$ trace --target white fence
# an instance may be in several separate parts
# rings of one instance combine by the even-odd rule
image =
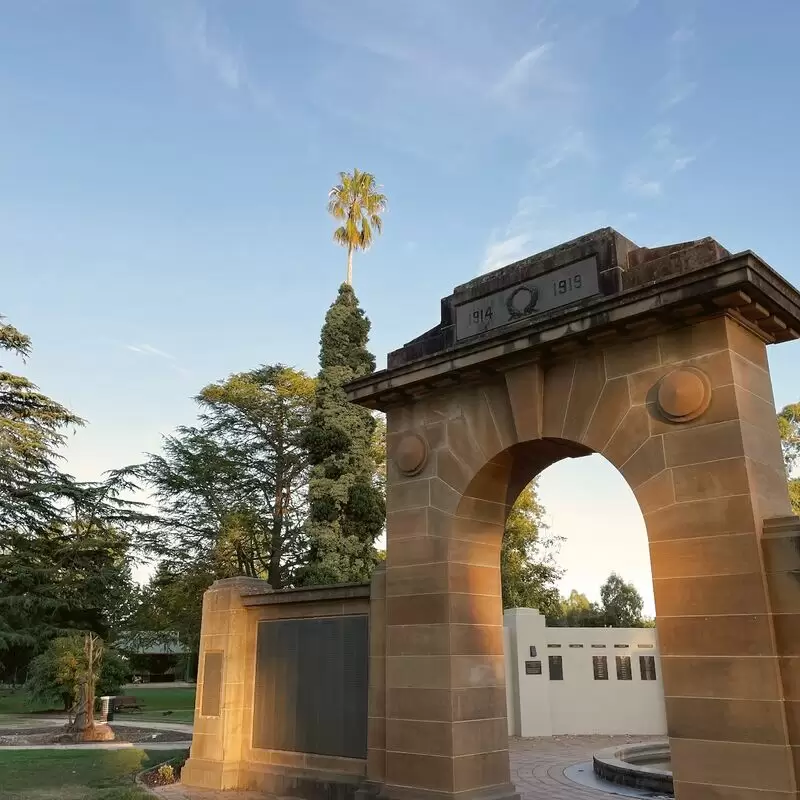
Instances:
[[[509,734],[526,737],[559,735],[604,734],[666,735],[666,722],[656,629],[622,628],[562,628],[545,626],[545,619],[536,609],[518,608],[504,612],[504,625]]]

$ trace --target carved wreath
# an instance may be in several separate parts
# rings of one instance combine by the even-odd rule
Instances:
[[[528,315],[534,310],[537,303],[539,293],[536,287],[531,288],[523,286],[517,288],[509,296],[506,301],[506,306],[511,320]],[[525,300],[524,295],[528,295],[523,308],[519,309],[515,304],[515,299]]]

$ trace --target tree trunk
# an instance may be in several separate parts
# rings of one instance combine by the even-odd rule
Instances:
[[[94,708],[95,690],[97,659],[95,652],[95,641],[94,636],[90,633],[87,639],[87,659],[88,665],[86,685],[86,713],[85,728],[90,730],[94,725]]]
[[[270,549],[269,572],[268,579],[270,584],[273,589],[279,589],[284,588],[284,584],[281,566],[281,556],[282,554],[280,530],[273,529],[272,534],[272,540],[270,544]]]
[[[351,245],[348,249],[347,275],[347,279],[346,281],[347,285],[352,286],[352,262],[353,250]]]

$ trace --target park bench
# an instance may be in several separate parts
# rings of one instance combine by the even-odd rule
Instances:
[[[113,708],[114,712],[126,710],[133,710],[142,711],[142,705],[136,697],[132,696],[116,696],[113,701]]]

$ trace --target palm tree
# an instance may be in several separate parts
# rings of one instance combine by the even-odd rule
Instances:
[[[386,210],[387,197],[378,191],[380,188],[372,174],[354,169],[352,173],[340,172],[340,183],[332,188],[329,193],[328,211],[335,219],[343,221],[333,234],[334,241],[348,249],[347,274],[346,284],[352,285],[352,261],[353,251],[358,249],[367,250],[373,242],[373,228],[380,234],[382,230],[382,220],[380,215]]]

